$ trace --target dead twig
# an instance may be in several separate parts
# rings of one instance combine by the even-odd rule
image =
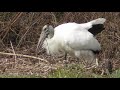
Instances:
[[[16,60],[16,56],[15,51],[13,47],[12,42],[10,40],[11,47],[13,51],[15,58],[15,62]]]
[[[2,40],[0,38],[0,43],[4,48],[5,46]]]
[[[0,52],[0,54],[5,55],[14,55],[23,57],[36,59],[40,60],[40,61],[48,63],[48,61],[40,58],[38,57],[26,55],[20,54],[8,53]]]
[[[52,11],[51,14],[53,18],[52,24],[53,22],[57,27],[58,24],[57,19],[54,13]]]
[[[17,59],[14,48],[13,47],[12,42],[10,40],[11,47],[14,55],[15,61],[14,63],[17,63],[16,62],[16,57]],[[15,65],[17,64],[15,64],[13,64]],[[15,67],[16,66],[14,66],[14,67]]]

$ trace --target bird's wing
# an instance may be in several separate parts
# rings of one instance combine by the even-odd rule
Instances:
[[[105,29],[103,24],[105,24],[103,23],[107,20],[103,18],[99,18],[97,19],[96,19],[86,23],[80,24],[80,26],[84,28],[90,32],[94,35],[96,35]]]
[[[94,36],[101,32],[105,29],[103,24],[96,24],[98,25],[93,25],[92,28],[88,29],[88,31],[92,33]]]
[[[75,50],[89,50],[98,51],[102,48],[101,47],[99,43],[94,37],[91,33],[86,30],[81,30],[83,31],[74,31],[70,33],[64,37],[65,43],[67,46]]]

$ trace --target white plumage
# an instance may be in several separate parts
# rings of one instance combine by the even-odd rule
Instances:
[[[94,20],[93,20],[89,22],[80,24],[72,22],[68,23],[65,23],[58,26],[54,28],[51,26],[44,25],[46,26],[44,26],[39,40],[37,50],[39,46],[40,48],[42,44],[42,47],[46,49],[48,55],[49,54],[54,55],[58,54],[62,52],[65,52],[71,55],[71,56],[75,56],[75,57],[79,58],[82,56],[80,55],[94,56],[94,55],[92,51],[97,51],[101,50],[101,48],[100,44],[91,32],[88,31],[95,25],[100,24],[102,24],[107,20],[103,18],[99,18]]]

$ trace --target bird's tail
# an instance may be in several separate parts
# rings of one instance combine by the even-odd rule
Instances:
[[[88,23],[91,23],[93,25],[99,24],[103,24],[106,20],[105,18],[99,18],[94,20],[93,20]]]

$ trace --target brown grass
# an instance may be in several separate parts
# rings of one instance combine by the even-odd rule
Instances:
[[[46,75],[48,72],[58,68],[59,67],[63,67],[65,64],[62,57],[55,57],[47,56],[45,52],[41,52],[39,56],[38,57],[42,59],[48,60],[50,62],[46,63],[42,62],[38,59],[33,58],[29,57],[25,57],[19,56],[19,54],[32,56],[35,57],[35,51],[41,30],[41,29],[44,25],[48,23],[54,26],[54,27],[65,22],[72,22],[83,23],[97,18],[102,17],[106,18],[107,20],[105,24],[105,30],[96,36],[99,42],[101,43],[102,47],[102,51],[99,56],[101,65],[102,64],[106,58],[112,61],[114,70],[120,68],[120,19],[120,13],[118,12],[28,12],[1,12],[0,15],[0,48],[1,52],[8,53],[13,53],[13,55],[11,56],[4,54],[0,54],[0,68],[1,72],[0,73],[9,74],[27,74]],[[67,63],[75,63],[76,60],[71,58],[72,57],[68,57],[69,62]],[[18,56],[16,55],[14,54],[18,54]]]

